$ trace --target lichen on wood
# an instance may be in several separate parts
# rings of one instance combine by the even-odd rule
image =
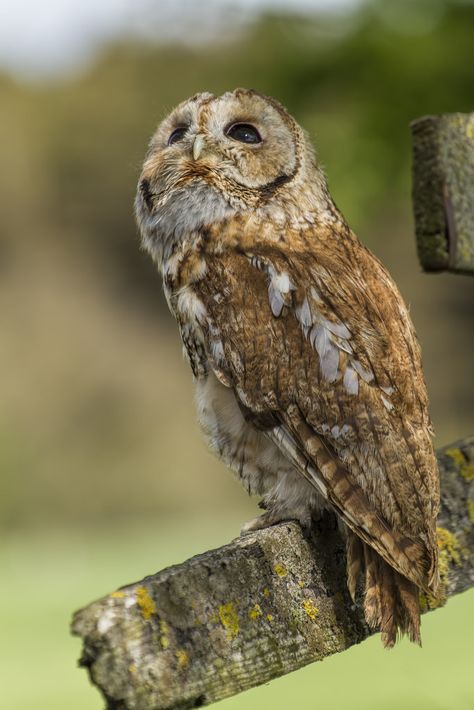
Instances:
[[[353,605],[346,588],[344,545],[333,517],[327,516],[314,524],[311,537],[307,539],[297,523],[285,523],[246,535],[221,548],[207,552],[114,592],[76,613],[73,622],[73,633],[81,637],[84,645],[81,664],[88,669],[91,680],[103,693],[109,710],[182,710],[208,704],[254,686],[345,649],[363,640],[371,633],[364,621],[360,605]],[[469,506],[474,497],[474,481],[469,474],[474,464],[474,437],[441,449],[437,454],[441,472],[442,510],[439,520],[439,541],[445,597],[474,586],[474,528]],[[435,606],[433,600],[421,599],[425,610]]]
[[[428,116],[415,120],[411,125],[413,145],[413,201],[418,253],[423,268],[428,271],[446,270],[465,273],[474,273],[474,114],[453,113],[436,116]]]

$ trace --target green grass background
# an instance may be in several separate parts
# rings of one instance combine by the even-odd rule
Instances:
[[[225,542],[235,535],[240,521],[232,515],[204,524],[197,517],[187,522],[186,530],[171,520],[129,527],[92,529],[75,535],[61,529],[38,535],[27,534],[4,539],[0,547],[0,561],[3,581],[0,587],[0,641],[1,707],[10,710],[101,710],[103,702],[97,690],[90,685],[85,670],[75,667],[80,653],[80,640],[70,637],[68,627],[72,612],[124,583],[134,581],[153,571]],[[474,594],[474,590],[449,600],[448,606],[423,617],[423,649],[402,642],[393,651],[384,651],[377,636],[350,650],[222,702],[222,707],[228,710],[286,710],[294,706],[301,710],[342,710],[350,706],[353,710],[472,710],[474,706]]]

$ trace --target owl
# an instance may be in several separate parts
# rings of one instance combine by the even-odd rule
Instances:
[[[244,526],[244,532],[292,519],[307,527],[324,507],[335,512],[346,539],[348,588],[353,600],[361,579],[366,621],[381,632],[384,646],[392,647],[399,635],[407,634],[412,641],[420,642],[419,590],[436,595],[439,582],[435,523],[439,507],[439,482],[419,346],[406,305],[385,268],[356,238],[330,196],[325,178],[306,134],[278,101],[252,90],[238,89],[219,96],[203,92],[181,103],[159,126],[152,138],[139,181],[135,209],[143,246],[161,272],[167,303],[175,317],[195,381],[198,418],[209,446],[237,475],[249,494],[260,496],[264,514]]]

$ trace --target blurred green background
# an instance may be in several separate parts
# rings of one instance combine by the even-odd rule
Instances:
[[[280,99],[313,136],[334,197],[360,238],[387,264],[409,305],[422,344],[437,447],[474,432],[472,364],[474,277],[422,274],[417,263],[410,197],[410,121],[422,114],[474,110],[474,4],[466,1],[422,0],[350,3],[347,8],[292,10],[291,2],[267,2],[265,10],[240,23],[240,6],[202,0],[198,14],[220,12],[216,27],[201,38],[189,37],[153,41],[152,35],[110,40],[83,67],[50,77],[28,77],[4,70],[0,75],[1,140],[0,307],[0,468],[0,566],[0,666],[2,707],[12,710],[99,710],[103,701],[75,665],[81,645],[67,634],[72,611],[118,586],[233,538],[257,509],[228,471],[206,451],[195,421],[191,375],[182,358],[178,334],[165,306],[158,277],[138,246],[132,211],[135,186],[146,145],[156,124],[177,102],[198,91],[222,92],[240,85],[255,88]],[[474,594],[472,590],[423,620],[423,650],[401,643],[393,652],[383,652],[378,639],[223,703],[230,710],[301,708],[474,709]],[[198,4],[182,2],[183,20],[190,24]]]

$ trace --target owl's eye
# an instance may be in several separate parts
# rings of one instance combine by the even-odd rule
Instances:
[[[257,129],[250,124],[242,123],[235,123],[225,130],[225,134],[229,137],[240,142],[251,144],[261,143],[262,139]]]
[[[181,140],[184,136],[187,130],[187,126],[180,126],[175,129],[170,135],[168,139],[167,145],[169,146]]]

